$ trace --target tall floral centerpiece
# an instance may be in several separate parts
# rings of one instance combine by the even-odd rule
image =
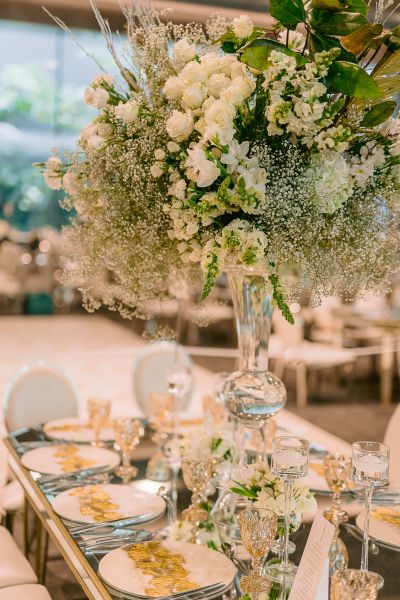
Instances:
[[[65,207],[78,213],[66,229],[65,281],[79,288],[89,311],[103,304],[128,316],[139,313],[148,301],[165,298],[180,280],[192,286],[203,272],[203,299],[209,295],[221,270],[230,272],[237,308],[241,302],[247,312],[238,315],[243,368],[266,370],[266,361],[260,359],[269,331],[270,304],[276,305],[291,322],[290,301],[304,286],[318,299],[325,294],[352,297],[357,293],[386,291],[391,272],[397,268],[400,244],[400,121],[395,115],[395,94],[400,91],[400,25],[391,31],[383,28],[394,0],[380,0],[373,9],[364,0],[269,0],[271,19],[266,17],[264,26],[257,26],[245,15],[230,21],[217,17],[205,24],[176,25],[162,21],[163,16],[134,3],[123,6],[127,21],[127,42],[123,57],[116,55],[108,22],[103,20],[92,0],[94,11],[119,74],[102,73],[85,89],[84,100],[96,110],[95,118],[81,131],[76,151],[61,157],[55,152],[42,167],[49,186],[66,190]],[[289,290],[282,275],[289,270],[295,282]]]

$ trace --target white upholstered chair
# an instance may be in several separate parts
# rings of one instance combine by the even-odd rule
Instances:
[[[48,592],[44,586],[35,584],[27,584],[25,585],[18,585],[1,589],[0,590],[0,600],[52,600]]]
[[[167,370],[173,366],[178,356],[179,363],[187,367],[191,367],[192,362],[189,356],[183,351],[181,347],[177,347],[175,343],[164,341],[149,345],[142,350],[138,356],[133,371],[133,380],[134,392],[137,403],[145,416],[150,416],[150,410],[149,401],[152,394],[164,394],[168,393],[167,375]]]
[[[400,403],[395,410],[390,420],[385,433],[384,442],[390,449],[390,482],[395,485],[400,485]]]
[[[0,588],[25,584],[32,584],[37,583],[37,578],[30,564],[20,551],[9,531],[4,527],[0,526],[0,546],[1,550],[0,571]],[[18,598],[28,597],[22,595]]]
[[[6,425],[8,431],[13,431],[25,427],[34,427],[47,421],[59,418],[77,416],[78,412],[78,404],[76,392],[71,382],[60,368],[49,364],[43,361],[36,361],[26,365],[20,369],[9,385],[5,393],[3,404],[4,417]]]

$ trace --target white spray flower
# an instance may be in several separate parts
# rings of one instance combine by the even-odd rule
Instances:
[[[242,15],[232,20],[232,28],[236,36],[241,39],[246,39],[252,34],[254,27],[252,20],[246,15]]]

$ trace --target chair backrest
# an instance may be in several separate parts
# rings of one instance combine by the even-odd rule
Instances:
[[[400,403],[395,410],[386,429],[384,438],[384,442],[390,449],[390,481],[395,484],[400,484]]]
[[[77,416],[78,412],[78,404],[76,392],[71,382],[61,369],[42,361],[36,361],[26,365],[19,370],[5,392],[3,404],[4,418],[8,431],[13,431],[25,427],[34,427],[51,420],[59,418]]]
[[[177,351],[176,344],[172,342],[162,341],[147,346],[138,356],[133,370],[133,380],[134,394],[138,405],[145,416],[150,416],[150,399],[153,394],[164,394],[168,393],[167,375],[167,370],[175,364]],[[191,368],[192,362],[188,354],[183,351],[182,348],[178,348],[178,353],[179,363]],[[181,408],[185,409],[191,398],[188,397],[186,406]]]

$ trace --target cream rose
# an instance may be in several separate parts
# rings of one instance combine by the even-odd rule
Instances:
[[[232,139],[234,134],[233,121],[235,114],[235,110],[233,106],[224,100],[215,100],[206,110],[204,114],[205,128],[204,135],[206,139],[212,139],[217,136],[222,143],[226,143]]]
[[[137,101],[133,99],[128,102],[124,103],[120,103],[114,108],[114,112],[117,117],[122,120],[126,123],[131,123],[135,121],[138,117],[139,107]]]
[[[64,175],[62,181],[62,185],[66,193],[73,195],[77,193],[79,189],[77,182],[78,180],[76,174],[70,171],[67,171]]]
[[[182,100],[188,108],[193,109],[200,107],[203,101],[204,96],[202,86],[200,83],[197,83],[192,85],[185,88],[182,95]]]
[[[183,141],[189,137],[193,130],[193,117],[191,112],[184,113],[175,109],[172,114],[166,122],[166,129],[169,136],[174,139],[178,141]]]
[[[236,77],[229,86],[225,90],[221,92],[221,98],[227,102],[234,105],[234,106],[238,106],[242,104],[244,100],[248,98],[255,89],[255,82],[248,77]]]
[[[172,76],[166,80],[163,90],[167,98],[171,100],[177,99],[181,97],[184,89],[184,85],[182,80],[176,76]]]
[[[187,38],[183,38],[177,42],[174,46],[173,51],[175,57],[179,62],[186,63],[194,59],[196,55],[196,49],[194,45],[188,42]]]
[[[98,88],[94,90],[91,103],[95,108],[99,109],[103,109],[107,104],[110,97],[108,92],[104,89],[102,88]]]
[[[114,79],[112,75],[108,73],[102,73],[98,75],[97,75],[93,81],[92,84],[93,86],[100,85],[103,83],[105,83],[110,86],[112,86],[114,82]]]
[[[231,83],[231,79],[222,73],[216,73],[211,75],[207,83],[207,87],[208,93],[217,98],[219,97],[221,92],[228,87]]]
[[[195,61],[191,61],[185,65],[180,74],[180,78],[184,83],[186,85],[192,85],[196,83],[203,83],[206,79],[206,74],[202,67],[199,63]]]
[[[220,57],[216,54],[211,52],[202,56],[200,60],[202,68],[207,76],[210,76],[219,72],[220,68]]]

